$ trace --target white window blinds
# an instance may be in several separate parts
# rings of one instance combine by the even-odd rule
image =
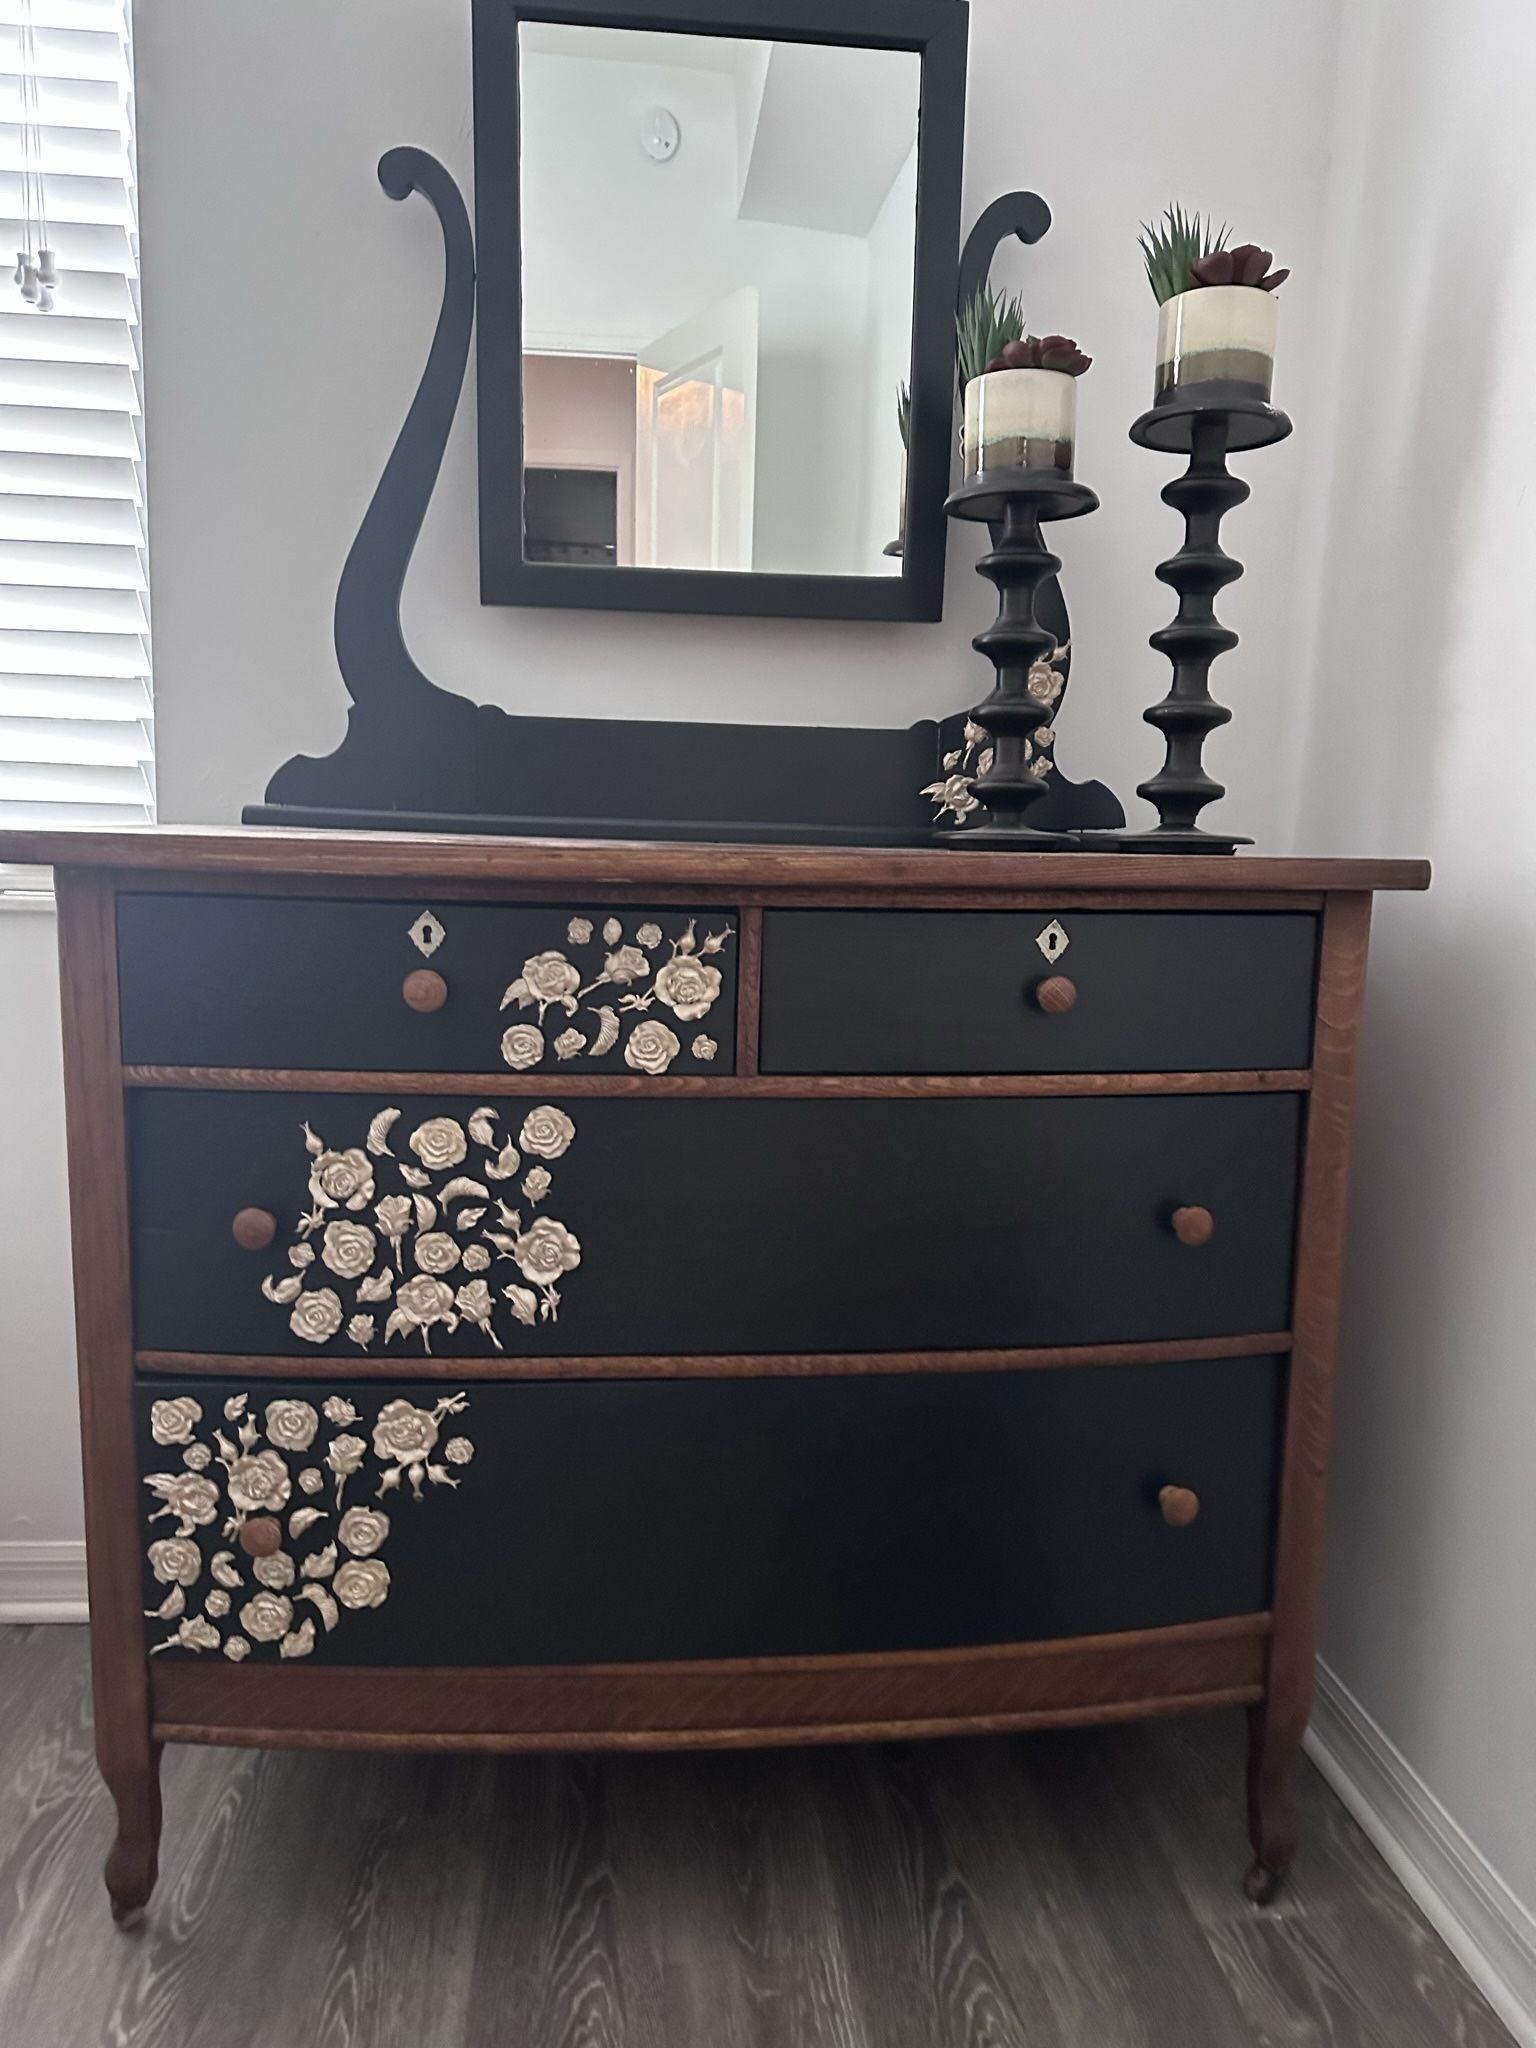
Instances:
[[[153,817],[152,715],[142,501],[132,83],[126,0],[0,0],[0,826],[140,824]],[[23,171],[40,169],[48,229],[60,276],[52,312],[24,304],[10,269],[24,238]],[[38,140],[34,158],[21,123],[30,104]]]

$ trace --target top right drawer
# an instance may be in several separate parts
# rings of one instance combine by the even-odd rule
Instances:
[[[1307,912],[1113,912],[1064,908],[1058,911],[769,910],[764,919],[759,1069],[766,1074],[973,1074],[1167,1072],[1305,1068],[1310,1065],[1318,920]]]

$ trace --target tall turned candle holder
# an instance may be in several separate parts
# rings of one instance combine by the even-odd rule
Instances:
[[[992,693],[970,713],[991,740],[991,760],[970,787],[987,820],[941,834],[944,843],[964,848],[1007,847],[1023,850],[1071,850],[1081,843],[1076,836],[1042,831],[1027,824],[1029,811],[1046,794],[1047,782],[1032,770],[1039,761],[1031,737],[1052,716],[1052,696],[1036,694],[1030,687],[1030,669],[1057,651],[1056,635],[1037,618],[1040,587],[1061,568],[1060,559],[1044,545],[1041,523],[1081,516],[1098,508],[1096,493],[1058,472],[1022,468],[982,470],[952,494],[945,505],[949,516],[988,523],[992,530],[992,546],[977,564],[977,572],[998,587],[999,609],[995,622],[972,640],[973,646],[993,663],[997,677]]]
[[[1216,621],[1214,596],[1242,575],[1244,566],[1221,548],[1218,529],[1226,512],[1248,499],[1250,486],[1227,471],[1227,455],[1277,443],[1293,430],[1288,415],[1258,400],[1232,398],[1211,404],[1174,396],[1141,416],[1129,431],[1137,446],[1190,456],[1186,472],[1163,487],[1161,498],[1185,517],[1185,541],[1176,555],[1159,565],[1155,574],[1179,593],[1179,607],[1173,623],[1150,636],[1150,646],[1168,656],[1174,670],[1168,695],[1142,716],[1165,735],[1166,757],[1161,770],[1137,790],[1157,808],[1159,823],[1155,828],[1104,835],[1100,843],[1135,852],[1232,853],[1250,839],[1203,830],[1196,822],[1202,809],[1225,794],[1225,788],[1204,771],[1202,753],[1206,736],[1233,716],[1209,692],[1209,671],[1216,656],[1238,645],[1238,635]]]

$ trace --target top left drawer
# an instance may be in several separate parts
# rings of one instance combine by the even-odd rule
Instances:
[[[561,904],[511,906],[456,902],[335,900],[147,892],[120,894],[117,909],[122,1055],[126,1065],[448,1073],[730,1073],[734,1061],[738,916],[731,910]]]

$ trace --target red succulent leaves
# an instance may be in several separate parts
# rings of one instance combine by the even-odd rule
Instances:
[[[1273,291],[1291,274],[1288,269],[1271,272],[1272,253],[1253,244],[1244,244],[1234,248],[1217,250],[1194,261],[1190,269],[1190,287],[1240,285]]]
[[[1080,376],[1091,366],[1092,358],[1084,354],[1072,338],[1057,334],[1042,337],[1030,337],[1010,342],[984,366],[987,373],[1008,369],[1038,368],[1057,371],[1072,376]]]

